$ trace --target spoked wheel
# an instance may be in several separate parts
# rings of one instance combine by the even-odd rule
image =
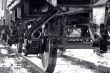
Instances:
[[[100,43],[99,41],[100,45],[99,46],[100,50],[100,53],[106,53],[107,51],[107,40],[105,39],[100,39]]]
[[[44,71],[49,73],[53,73],[54,70],[56,65],[57,53],[57,49],[55,48],[53,48],[53,43],[55,43],[51,40],[47,40],[46,43],[46,48],[43,54],[42,55],[42,62],[44,69]]]
[[[17,49],[18,53],[22,53],[22,49],[23,45],[22,43],[17,43]]]
[[[9,38],[7,41],[7,42],[9,46],[12,46],[12,44]]]
[[[105,39],[100,38],[99,41],[99,47],[96,48],[92,51],[96,52],[97,55],[99,55],[103,53],[106,53],[107,51],[107,40]]]
[[[28,54],[26,47],[23,45],[22,51],[22,55],[27,56]]]

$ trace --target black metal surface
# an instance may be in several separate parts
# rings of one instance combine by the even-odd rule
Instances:
[[[54,10],[51,10],[49,14],[44,18],[40,21],[34,26],[25,33],[27,34],[25,34],[27,39],[29,39],[31,35],[34,30],[40,30],[38,29],[42,27],[41,26],[45,24],[47,22],[56,14],[57,14],[58,10],[56,9],[52,9]]]
[[[91,4],[91,0],[64,0],[66,1],[62,0],[57,0],[58,5],[69,5],[67,6],[72,5],[70,6],[75,5],[87,5]]]

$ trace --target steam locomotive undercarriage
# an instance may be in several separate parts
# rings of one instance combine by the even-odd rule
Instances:
[[[92,11],[90,6],[81,5],[67,6],[55,6],[48,2],[49,1],[41,0],[37,1],[31,0],[24,0],[24,1],[20,3],[16,6],[11,8],[12,4],[8,5],[9,9],[11,12],[12,18],[10,18],[10,23],[12,24],[8,26],[9,28],[4,32],[9,32],[5,34],[8,37],[4,38],[1,39],[5,40],[10,46],[13,44],[17,44],[18,49],[18,53],[24,53],[26,57],[29,54],[38,54],[42,60],[42,63],[45,71],[51,73],[53,72],[56,64],[57,54],[57,50],[60,49],[61,51],[65,51],[66,50],[65,46],[71,43],[79,43],[90,44],[91,47],[95,47],[100,49],[100,53],[108,52],[107,51],[107,47],[108,43],[107,39],[108,37],[108,33],[107,26],[104,25],[106,24],[101,24],[99,28],[97,25],[90,23],[91,15],[92,15]],[[98,30],[100,30],[100,33],[97,33]],[[14,18],[13,16],[14,14]]]

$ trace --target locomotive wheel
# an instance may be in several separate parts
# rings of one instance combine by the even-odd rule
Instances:
[[[106,53],[107,51],[107,41],[103,39],[100,39],[100,44],[99,49],[100,47],[100,53]]]
[[[12,42],[11,44],[10,39],[8,39],[7,42],[9,46],[12,46]]]
[[[18,53],[22,53],[22,49],[23,45],[22,43],[18,43],[17,45]]]
[[[22,55],[27,56],[27,54],[28,56],[27,51],[24,45],[22,47]]]
[[[28,52],[26,48],[24,49],[23,50],[23,54],[24,56],[28,56]]]
[[[44,68],[44,71],[49,73],[53,73],[54,70],[56,65],[57,53],[57,49],[52,47],[53,45],[53,41],[51,40],[47,40],[46,43],[46,49],[42,55],[42,64]]]

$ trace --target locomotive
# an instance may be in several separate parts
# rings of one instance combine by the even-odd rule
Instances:
[[[57,50],[59,49],[62,51],[68,48],[65,48],[65,46],[72,42],[73,43],[75,44],[71,44],[76,47],[75,43],[76,44],[82,43],[85,44],[89,43],[93,46],[91,47],[95,47],[99,48],[101,53],[103,52],[107,52],[107,48],[109,36],[108,37],[109,31],[109,1],[107,0],[61,0],[10,0],[12,1],[7,1],[7,8],[6,8],[8,12],[7,16],[4,17],[8,18],[7,17],[9,18],[4,20],[7,21],[9,21],[7,30],[5,31],[9,31],[7,35],[6,41],[10,46],[13,44],[17,44],[17,47],[18,53],[24,53],[25,57],[26,56],[29,54],[39,54],[41,58],[43,67],[44,67],[44,71],[51,73],[53,72],[56,64],[57,56]],[[99,19],[97,19],[97,14],[98,10],[102,9],[104,12],[101,13],[102,17],[99,17]],[[101,8],[96,8],[99,7]],[[101,1],[101,5],[100,3]]]

